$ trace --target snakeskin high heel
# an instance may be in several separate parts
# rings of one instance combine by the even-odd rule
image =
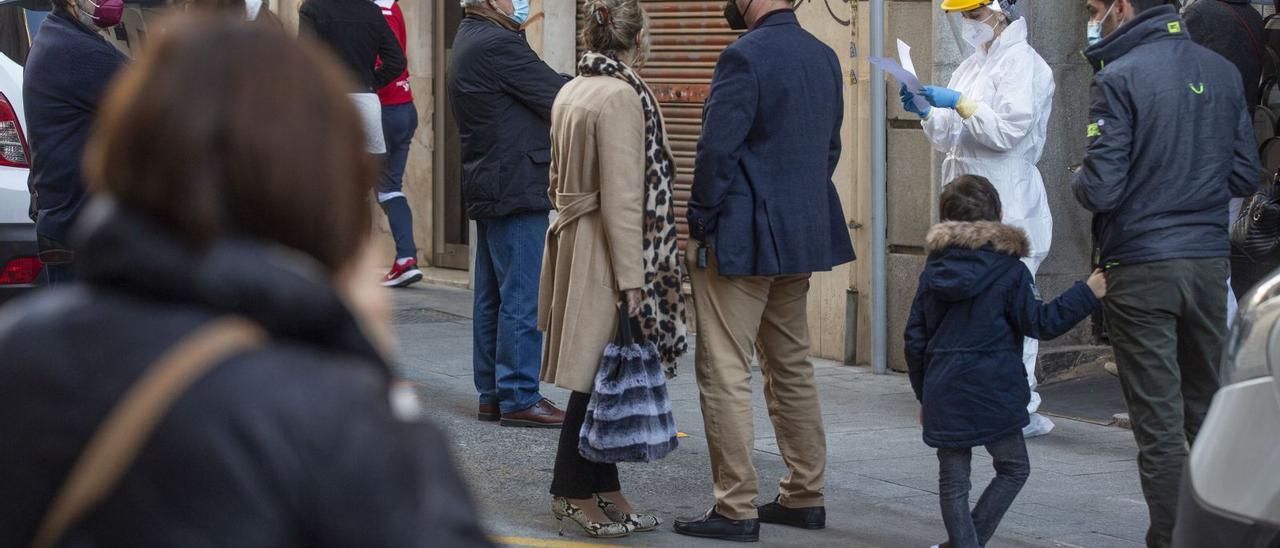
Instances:
[[[598,495],[595,495],[598,506],[612,521],[626,525],[630,531],[639,532],[647,532],[655,530],[663,523],[661,519],[655,515],[643,514],[626,514],[622,512],[616,504]]]
[[[607,523],[598,523],[590,521],[580,508],[562,497],[554,497],[552,507],[553,513],[559,523],[559,535],[564,537],[564,520],[568,519],[580,526],[585,534],[593,538],[606,539],[624,537],[630,534],[631,528],[624,523],[611,522]]]

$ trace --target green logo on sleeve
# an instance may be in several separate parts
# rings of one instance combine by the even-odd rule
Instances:
[[[1197,95],[1202,95],[1205,90],[1205,86],[1203,82],[1202,82],[1197,85],[1195,84],[1188,84],[1191,90]]]
[[[1177,21],[1173,21],[1168,24],[1168,29],[1169,33],[1173,34],[1177,34],[1182,32],[1181,22]]]
[[[1097,123],[1093,123],[1088,126],[1087,131],[1087,138],[1091,138],[1100,137],[1102,133],[1101,130],[1101,126]]]

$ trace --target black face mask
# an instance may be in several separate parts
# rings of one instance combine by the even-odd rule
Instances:
[[[747,30],[749,26],[744,16],[742,11],[738,9],[736,0],[727,0],[724,10],[724,16],[732,30]],[[754,0],[748,2],[747,10],[750,9],[751,4]]]

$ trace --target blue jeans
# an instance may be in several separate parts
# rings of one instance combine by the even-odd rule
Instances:
[[[384,157],[384,168],[376,189],[379,203],[387,217],[396,247],[397,259],[416,258],[417,251],[413,236],[413,225],[411,209],[402,191],[404,174],[413,137],[418,125],[418,113],[413,102],[400,105],[386,106],[382,108],[382,125],[387,151]]]
[[[542,335],[537,328],[538,296],[544,241],[549,222],[547,213],[539,212],[477,221],[474,305],[474,370],[475,384],[481,404],[498,404],[502,413],[518,412],[530,408],[541,400],[539,378],[541,363]]]
[[[977,548],[987,545],[1004,515],[1029,477],[1030,467],[1024,439],[1020,431],[985,446],[992,458],[997,475],[984,491],[972,512],[969,508],[971,448],[956,449],[942,448],[937,450],[940,467],[940,499],[943,518],[949,537],[948,548]]]

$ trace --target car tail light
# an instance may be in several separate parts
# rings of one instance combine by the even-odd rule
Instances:
[[[0,166],[24,168],[29,168],[29,152],[23,131],[15,110],[5,94],[0,93]]]
[[[0,285],[14,285],[31,284],[35,282],[43,269],[43,264],[37,257],[30,256],[16,258],[11,260],[3,266],[3,270],[0,270]]]

